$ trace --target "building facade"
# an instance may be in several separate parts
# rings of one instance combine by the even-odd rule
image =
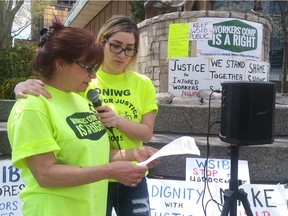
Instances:
[[[39,38],[39,33],[41,29],[46,28],[51,24],[51,21],[54,15],[58,17],[61,21],[64,21],[73,7],[74,5],[77,1],[73,0],[75,1],[67,0],[69,1],[58,1],[52,2],[44,6],[43,10],[43,14],[44,15],[39,18],[35,18],[35,15],[33,18],[33,13],[32,14],[32,22],[33,24],[31,28],[31,35],[32,41],[37,41]],[[37,1],[36,3],[31,1],[31,7],[33,12],[33,8],[34,7],[33,3],[38,5]]]

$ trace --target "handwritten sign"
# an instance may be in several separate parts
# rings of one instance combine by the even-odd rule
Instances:
[[[246,184],[239,187],[244,190],[248,195],[248,200],[251,206],[251,209],[253,213],[253,215],[258,216],[277,216],[288,215],[287,204],[285,194],[284,185],[262,185]],[[244,216],[245,212],[243,206],[241,205],[238,209],[238,215],[240,216]]]
[[[200,21],[194,22],[189,23],[189,40],[211,40],[212,38],[213,29],[212,22],[210,21],[204,21],[198,20]]]
[[[148,179],[148,189],[150,198],[151,216],[170,215],[193,216],[204,216],[203,204],[207,205],[206,216],[220,215],[221,212],[217,204],[224,205],[224,192],[229,186],[218,181],[212,181],[208,182],[209,186],[209,193],[204,190],[204,182],[192,181],[188,178],[186,181],[168,180]],[[251,209],[254,215],[261,216],[269,216],[288,215],[284,186],[282,185],[255,185],[246,183],[240,186],[247,194]],[[0,216],[21,216],[21,202],[19,199],[19,193],[25,186],[20,177],[19,169],[12,167],[10,160],[2,160],[0,163],[0,176],[1,180],[0,191]],[[210,174],[214,177],[226,176],[219,173],[227,173],[230,168],[230,164],[228,160],[222,159],[208,159],[208,166],[211,171]],[[198,159],[189,158],[186,165],[188,176],[191,176],[196,171],[192,168],[197,168],[197,173],[201,174],[201,170],[205,163],[205,159],[198,158]],[[247,171],[247,161],[239,161],[239,169],[242,179],[246,179],[248,183],[249,177],[243,177]],[[237,207],[237,216],[246,216],[245,211],[241,203]],[[114,210],[112,215],[115,215]]]
[[[21,216],[21,202],[19,198],[19,193],[25,186],[20,176],[19,169],[13,167],[10,160],[1,160],[0,163],[0,212],[0,216]]]
[[[204,173],[209,183],[210,182],[220,183],[222,184],[229,183],[230,176],[231,162],[230,160],[226,159],[211,159],[209,158],[208,160],[203,158],[186,158],[186,181],[195,182],[205,182]],[[250,178],[249,174],[248,161],[242,160],[238,160],[238,172],[239,180],[241,180],[243,184],[251,183],[250,182]],[[206,170],[204,168],[207,163]]]
[[[221,83],[227,81],[268,81],[269,63],[251,60],[247,60],[237,57],[211,57],[207,58],[199,57],[191,57],[189,58],[170,59],[169,64],[168,79],[169,87],[168,85],[169,92],[176,96],[192,96],[196,94],[201,90],[216,90],[221,89]]]
[[[152,216],[168,215],[195,216],[210,216],[221,215],[222,207],[224,203],[224,191],[228,188],[228,184],[209,183],[210,194],[208,191],[204,191],[204,183],[198,183],[194,182],[170,180],[148,179],[148,187],[150,199],[151,211]],[[261,185],[245,184],[240,186],[248,195],[248,199],[254,216],[277,216],[288,215],[287,206],[285,196],[284,185]],[[237,208],[237,216],[246,216],[244,209],[240,202]],[[207,206],[204,211],[203,206]],[[203,214],[205,210],[206,214]]]

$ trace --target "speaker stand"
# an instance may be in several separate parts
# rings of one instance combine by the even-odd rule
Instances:
[[[241,188],[239,191],[239,183],[241,183],[238,179],[238,164],[239,150],[239,146],[237,145],[231,145],[231,153],[230,155],[231,159],[230,170],[230,174],[229,189],[225,190],[224,195],[224,205],[222,211],[221,216],[228,216],[230,211],[230,216],[237,216],[237,200],[241,201],[245,210],[247,216],[253,216],[253,214],[247,197],[247,193],[245,193]]]

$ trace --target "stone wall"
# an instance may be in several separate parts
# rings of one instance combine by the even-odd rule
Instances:
[[[189,97],[175,97],[169,93],[158,93],[157,100],[159,110],[157,114],[154,129],[154,133],[182,133],[206,136],[208,129],[208,122],[210,119],[210,124],[221,121],[221,99],[222,95],[219,93],[214,93],[209,103],[209,92],[205,91],[200,91],[198,95]],[[288,136],[288,125],[287,121],[288,117],[288,97],[280,94],[276,94],[275,105],[275,113],[274,136]],[[220,128],[220,124],[215,124],[211,129],[210,134],[214,135],[218,135]],[[288,146],[288,138],[287,140],[287,148]]]
[[[269,62],[270,36],[271,28],[267,20],[261,17],[250,14],[246,14],[224,11],[189,11],[185,12],[177,12],[161,15],[145,20],[138,24],[140,31],[140,45],[137,66],[137,71],[146,75],[151,78],[156,88],[157,92],[168,92],[168,64],[167,55],[168,37],[169,25],[172,23],[184,23],[196,21],[200,17],[235,18],[258,23],[263,24],[262,55],[260,60],[264,62]],[[196,41],[189,41],[189,57],[196,57]]]
[[[154,135],[151,141],[147,144],[159,149],[169,142],[184,135],[195,137],[195,141],[201,153],[202,159],[207,153],[207,128],[209,108],[207,98],[204,96],[204,102],[200,103],[196,97],[186,98],[169,97],[166,93],[162,97],[158,96],[159,111],[156,117],[154,131]],[[241,146],[239,159],[249,161],[249,166],[250,178],[252,183],[262,182],[271,183],[288,182],[288,160],[286,159],[288,154],[288,129],[287,125],[288,113],[288,98],[278,96],[276,100],[275,121],[275,142],[271,145]],[[151,170],[151,174],[165,176],[166,178],[181,179],[185,179],[185,170],[186,158],[192,155],[177,155],[169,157],[162,157],[160,165]],[[0,160],[6,159],[11,157],[11,149],[8,141],[6,125],[10,110],[15,102],[14,100],[0,100]],[[218,137],[219,129],[219,124],[213,127],[210,132],[210,158],[225,159],[229,159],[229,144],[221,142]],[[211,102],[210,117],[210,123],[220,120],[220,96],[216,95]]]

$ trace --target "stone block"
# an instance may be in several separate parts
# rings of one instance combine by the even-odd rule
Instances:
[[[9,117],[10,111],[12,108],[15,102],[15,100],[0,100],[0,122],[4,122],[7,121],[8,117]]]
[[[8,139],[6,127],[6,122],[4,123],[5,122],[0,122],[0,157],[9,156],[11,155],[11,149]]]

